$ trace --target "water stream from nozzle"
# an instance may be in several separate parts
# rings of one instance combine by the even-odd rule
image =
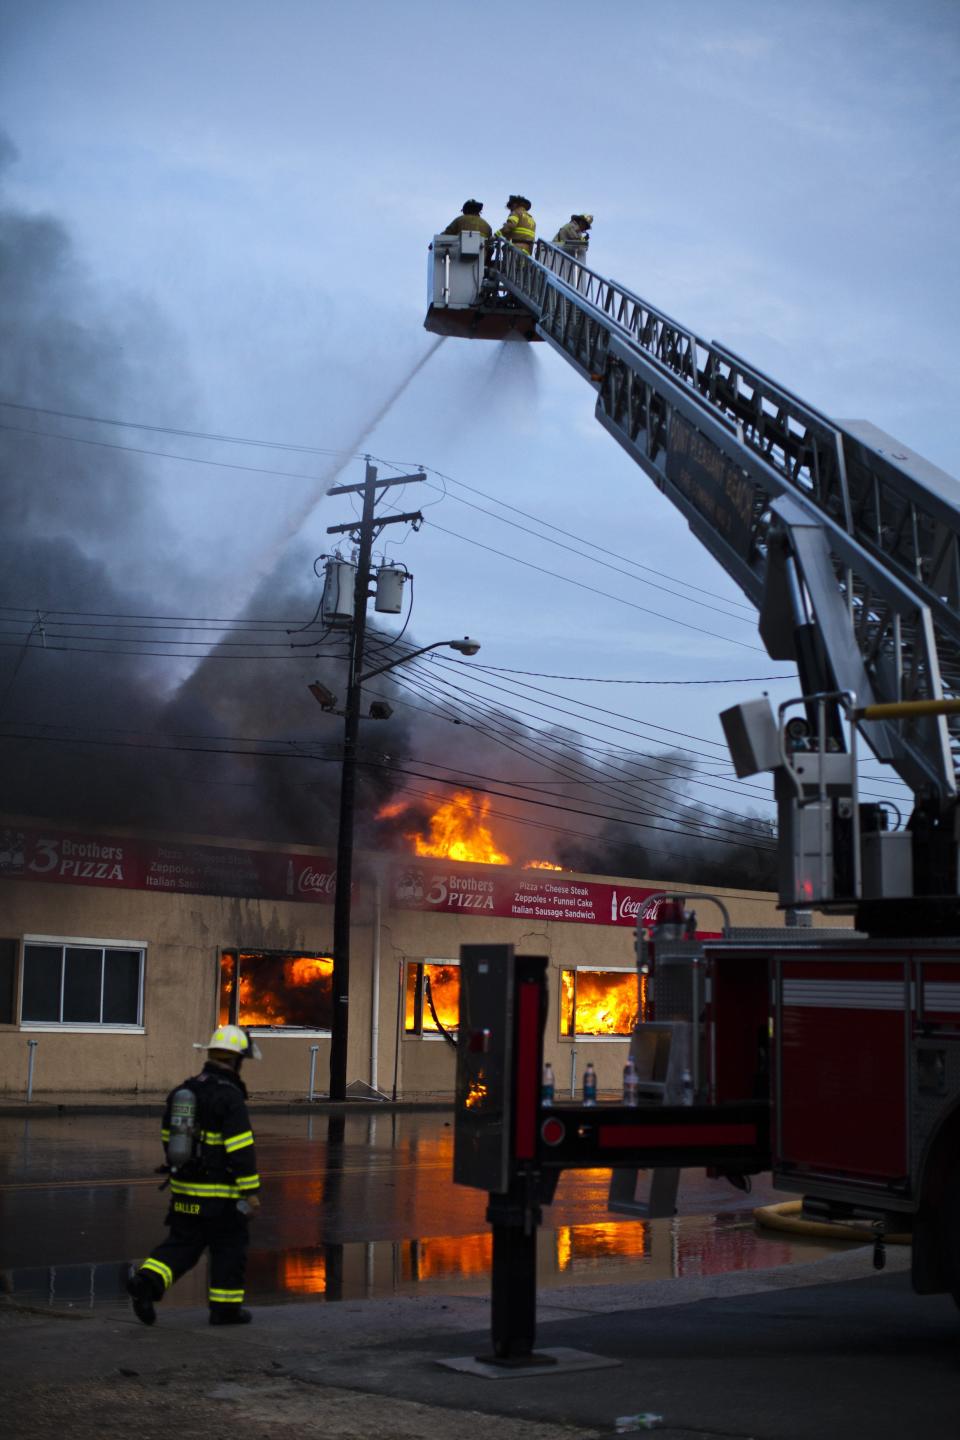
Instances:
[[[292,541],[339,476],[363,449],[366,441],[406,391],[412,382],[448,337],[440,335],[430,347],[409,369],[372,415],[367,418],[356,436],[316,481],[315,485],[290,517],[261,560],[256,566],[255,573],[257,581],[264,579],[273,569],[288,544]]]

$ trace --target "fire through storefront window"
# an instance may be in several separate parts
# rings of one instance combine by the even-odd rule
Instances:
[[[639,1006],[637,972],[578,968],[561,971],[561,1003],[560,1034],[566,1038],[597,1036],[629,1036],[637,1022]]]
[[[238,951],[233,950],[221,952],[219,1022],[259,1028],[288,1028],[329,1031],[332,1019],[332,957],[302,952]]]
[[[460,974],[459,966],[448,961],[408,962],[406,976],[405,1031],[409,1034],[439,1034],[439,1029],[429,1005],[426,990],[426,981],[430,982],[430,993],[437,1018],[445,1030],[456,1031],[459,1021]]]

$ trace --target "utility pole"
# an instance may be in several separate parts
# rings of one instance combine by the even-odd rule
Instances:
[[[376,518],[375,506],[380,492],[391,486],[426,481],[424,472],[380,481],[376,468],[367,462],[364,483],[333,487],[328,493],[332,496],[359,492],[364,499],[361,520],[327,528],[327,534],[350,534],[358,546],[353,612],[348,661],[348,684],[344,716],[344,742],[342,763],[334,911],[331,1044],[329,1097],[334,1101],[345,1100],[349,1014],[351,903],[357,755],[367,603],[369,596],[372,548],[376,538],[388,524],[411,523],[417,528],[423,517],[419,511]]]

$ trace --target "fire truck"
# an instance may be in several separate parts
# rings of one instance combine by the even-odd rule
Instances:
[[[778,814],[779,899],[789,922],[779,930],[738,930],[720,913],[720,939],[698,939],[688,897],[665,896],[637,929],[637,964],[648,1000],[630,1043],[638,1081],[627,1104],[545,1104],[541,1085],[547,961],[500,946],[465,946],[462,950],[454,1179],[487,1191],[493,1232],[493,1354],[500,1363],[525,1363],[534,1349],[536,1228],[563,1168],[611,1168],[610,1207],[624,1213],[673,1214],[678,1169],[695,1164],[746,1189],[751,1175],[771,1171],[776,1186],[798,1194],[807,1217],[865,1225],[879,1266],[887,1233],[912,1234],[912,1282],[919,1293],[951,1292],[960,1304],[960,874],[960,483],[866,421],[832,421],[715,340],[709,343],[632,292],[541,240],[531,253],[468,233],[434,237],[426,328],[439,334],[546,342],[596,391],[596,418],[685,517],[690,528],[758,609],[760,636],[771,658],[797,665],[797,695],[774,712],[766,696],[733,707],[720,716],[737,776],[771,773]],[[859,752],[864,744],[907,785],[913,812],[859,798]],[[853,928],[806,928],[813,909],[853,918]],[[642,1172],[653,1176],[648,1194],[639,1193]]]

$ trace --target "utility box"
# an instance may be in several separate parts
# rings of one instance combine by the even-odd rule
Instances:
[[[331,557],[326,560],[324,583],[321,606],[321,616],[325,625],[336,627],[348,626],[354,617],[356,566],[337,557]]]
[[[431,271],[428,301],[431,306],[449,309],[473,309],[479,304],[484,268],[484,237],[477,231],[468,231],[455,235],[438,235],[434,237],[431,255]]]
[[[406,566],[384,564],[377,569],[376,578],[375,609],[379,613],[398,614],[402,611],[403,597],[403,588],[407,575]]]
[[[721,713],[720,719],[737,776],[743,778],[774,769],[782,763],[777,725],[768,700],[763,698],[741,703]]]
[[[546,957],[515,957],[512,945],[463,945],[460,951],[460,998],[455,1107],[454,1182],[498,1194],[507,1193],[521,1163],[534,1161],[536,1153],[536,1121],[543,1065],[543,1028],[546,1010]]]

